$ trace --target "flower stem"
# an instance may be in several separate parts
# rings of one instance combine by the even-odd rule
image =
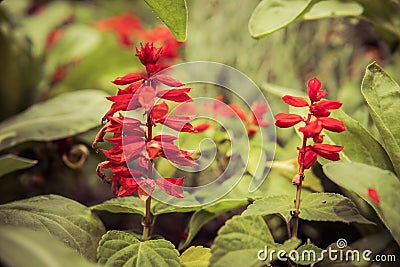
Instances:
[[[300,151],[299,169],[298,173],[299,177],[299,181],[297,185],[296,195],[295,202],[295,210],[293,216],[293,220],[292,237],[297,237],[298,231],[298,226],[300,210],[300,200],[302,187],[302,183],[304,179],[304,160],[306,151],[307,139],[306,137],[303,137],[302,147]]]
[[[143,231],[142,238],[143,241],[147,240],[150,236],[151,232],[152,221],[151,206],[151,196],[148,196],[148,197],[145,203],[145,216],[142,223],[143,227]],[[147,127],[147,135],[146,142],[149,142],[152,138],[152,127],[153,127],[150,116],[148,116],[146,125]],[[148,178],[152,180],[152,174],[153,160],[149,160],[148,163]]]

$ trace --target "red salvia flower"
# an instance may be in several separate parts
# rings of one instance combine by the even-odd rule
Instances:
[[[158,157],[163,157],[175,164],[186,166],[196,166],[197,164],[192,157],[194,152],[182,150],[173,143],[178,138],[170,135],[162,135],[152,136],[152,128],[158,124],[162,124],[179,132],[192,132],[196,131],[190,123],[192,116],[168,115],[169,109],[167,102],[156,103],[158,98],[176,102],[184,102],[191,101],[189,94],[190,88],[184,88],[161,90],[157,87],[161,84],[172,87],[179,87],[184,84],[164,74],[155,74],[161,68],[158,61],[164,49],[155,47],[152,43],[146,43],[135,50],[141,62],[146,68],[147,76],[140,73],[130,73],[117,78],[112,82],[117,85],[126,87],[118,90],[117,96],[106,97],[113,103],[103,118],[104,125],[97,135],[93,143],[93,147],[105,140],[114,145],[110,150],[100,149],[107,158],[107,160],[98,164],[96,171],[103,180],[112,184],[112,190],[118,196],[125,196],[137,193],[141,200],[146,201],[155,189],[156,185],[168,194],[180,198],[185,196],[182,188],[183,178],[161,178],[154,181],[151,176],[153,165],[153,160]],[[143,109],[145,122],[132,118],[121,115],[115,117],[114,114],[121,111]],[[141,171],[129,169],[129,163],[136,160]],[[106,168],[110,169],[113,174],[109,180],[102,170]],[[112,137],[104,138],[108,132]]]
[[[299,185],[304,177],[304,170],[312,167],[312,166],[317,160],[318,155],[330,160],[335,161],[340,159],[339,153],[343,150],[344,146],[338,146],[326,144],[322,144],[325,135],[321,134],[323,129],[334,132],[341,132],[345,130],[345,127],[342,121],[333,118],[329,118],[330,110],[334,110],[340,108],[342,104],[340,101],[334,100],[325,100],[321,99],[328,93],[324,90],[321,90],[321,83],[316,77],[308,81],[308,95],[310,102],[305,99],[306,98],[286,95],[282,97],[283,101],[288,104],[295,107],[309,107],[309,113],[305,119],[301,115],[295,114],[278,113],[275,117],[275,125],[281,128],[286,128],[291,127],[301,122],[306,124],[298,129],[303,135],[303,144],[301,148],[298,148],[299,152],[298,156],[299,170],[298,175],[293,178],[293,183]],[[307,139],[313,138],[314,144],[312,145],[307,145]]]

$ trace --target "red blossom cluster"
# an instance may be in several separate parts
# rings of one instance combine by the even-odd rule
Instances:
[[[183,178],[166,178],[152,179],[153,167],[153,160],[158,157],[163,157],[176,164],[183,166],[197,166],[192,157],[194,151],[187,151],[179,149],[174,143],[177,137],[165,134],[153,136],[153,128],[160,123],[179,132],[195,132],[194,127],[188,122],[193,118],[190,116],[168,115],[169,111],[168,105],[165,101],[155,104],[158,100],[163,99],[176,102],[184,102],[192,100],[187,94],[191,88],[160,90],[162,84],[171,87],[182,87],[182,83],[165,74],[156,74],[162,68],[158,62],[163,54],[162,48],[157,48],[151,43],[147,43],[136,50],[136,54],[146,69],[146,73],[131,73],[115,79],[113,83],[126,88],[119,89],[116,96],[107,97],[113,104],[103,118],[104,125],[94,140],[93,147],[99,142],[106,140],[114,145],[110,150],[100,150],[107,156],[107,160],[98,164],[97,173],[104,180],[111,183],[113,191],[119,196],[125,196],[130,195],[137,191],[140,198],[145,201],[149,198],[157,185],[164,191],[169,194],[180,198],[184,197],[182,188]],[[144,110],[144,121],[120,115],[116,116],[114,114],[121,111],[138,110]],[[137,161],[138,169],[130,169],[128,162]],[[109,179],[102,170],[106,168],[110,169],[113,174]],[[113,137],[105,138],[106,133],[112,133]]]
[[[335,161],[340,160],[339,152],[343,150],[343,146],[332,145],[328,144],[322,144],[325,135],[321,134],[323,129],[334,132],[340,132],[345,131],[345,127],[342,121],[333,118],[329,118],[330,110],[340,109],[342,102],[335,100],[327,100],[321,99],[328,93],[324,90],[321,90],[321,83],[316,77],[308,81],[308,95],[310,103],[302,97],[298,97],[287,95],[282,97],[283,101],[292,106],[297,107],[308,107],[309,111],[307,117],[305,118],[297,114],[292,114],[280,113],[275,116],[276,121],[275,123],[277,127],[284,128],[291,127],[301,122],[305,122],[305,126],[301,127],[298,129],[303,135],[303,143],[301,148],[299,148],[298,161],[300,165],[303,169],[299,173],[306,169],[310,168],[316,161],[318,155],[330,160]],[[307,145],[307,139],[313,138],[314,144],[312,145]],[[292,182],[297,184],[299,181],[298,177]]]

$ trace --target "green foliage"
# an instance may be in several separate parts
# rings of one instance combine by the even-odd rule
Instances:
[[[210,261],[210,266],[213,267],[232,266],[232,262],[237,266],[264,266],[269,264],[269,258],[264,262],[260,261],[257,256],[258,251],[263,250],[266,246],[270,249],[276,249],[289,251],[299,246],[300,240],[294,238],[287,241],[282,245],[275,243],[271,234],[264,220],[259,216],[249,216],[245,217],[241,216],[236,216],[231,219],[219,230],[218,235],[211,248],[212,255]]]
[[[344,16],[358,16],[362,14],[363,10],[362,6],[357,3],[345,3],[340,1],[334,0],[323,1],[319,0],[298,0],[294,1],[274,0],[264,0],[256,7],[249,21],[249,30],[251,35],[255,38],[259,38],[263,37],[299,21]]]
[[[322,249],[312,244],[304,244],[296,249],[296,250],[300,256],[299,259],[292,259],[296,264],[303,265],[308,265],[313,264],[322,260],[323,258]],[[306,256],[309,255],[311,256]]]
[[[349,199],[338,194],[330,193],[314,193],[306,196],[302,199],[301,204],[299,217],[302,219],[312,221],[326,221],[347,222],[345,223],[354,222],[368,224],[372,223],[360,215],[359,212],[353,202]],[[294,210],[293,201],[293,197],[284,195],[282,196],[275,196],[257,200],[247,208],[243,215],[244,216],[279,214],[288,222],[291,217],[290,212]]]
[[[37,163],[37,161],[21,157],[16,156],[11,154],[9,154],[0,157],[0,176],[2,176],[8,173],[19,170],[29,168],[33,166]]]
[[[40,231],[34,231],[29,229],[1,226],[0,229],[0,261],[10,267],[24,267],[28,266],[35,267],[53,267],[57,266],[62,267],[68,267],[72,266],[77,267],[94,267],[99,265],[93,263],[84,258],[72,249],[67,247],[61,242],[49,236],[48,233]]]
[[[154,11],[159,17],[168,27],[171,31],[177,40],[182,42],[186,40],[187,16],[187,9],[185,0],[144,0]]]
[[[105,114],[108,104],[104,92],[93,90],[82,90],[82,91],[67,93],[34,105],[25,111],[0,124],[0,149],[4,149],[26,141],[49,141],[63,138],[84,132],[90,129],[100,125],[101,117]]]
[[[392,234],[397,243],[400,243],[400,230],[398,226],[400,223],[400,211],[397,194],[400,190],[400,182],[396,176],[392,172],[375,167],[359,163],[338,163],[330,163],[323,166],[324,173],[334,182],[343,188],[352,192],[354,192],[369,204],[374,210]],[[372,188],[376,190],[380,201],[379,205],[372,201],[368,194],[368,188]]]
[[[400,133],[399,114],[398,108],[400,104],[400,87],[380,66],[375,63],[368,66],[362,83],[362,92],[366,100],[372,117],[382,137],[387,152],[392,162],[396,174],[400,175]]]
[[[210,250],[211,249],[200,246],[195,246],[197,247],[191,246],[193,247],[190,247],[182,253],[180,257],[181,265],[183,267],[208,267],[211,254]]]
[[[151,266],[170,267],[180,267],[179,253],[169,241],[161,239],[153,240],[140,241],[136,236],[126,232],[113,230],[107,232],[102,238],[99,243],[98,254],[99,263],[109,266],[117,267],[128,266],[153,267]]]
[[[70,199],[55,195],[44,195],[13,202],[6,204],[0,205],[0,225],[4,225],[24,227],[37,231],[43,231],[49,233],[63,243],[68,246],[76,250],[91,260],[95,259],[97,244],[101,236],[105,231],[103,224],[88,208]]]

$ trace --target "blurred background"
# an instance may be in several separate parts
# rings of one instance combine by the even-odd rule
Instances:
[[[335,18],[295,24],[259,40],[251,38],[247,25],[252,12],[259,2],[255,0],[240,1],[194,0],[187,1],[189,13],[187,41],[179,43],[142,0],[96,0],[72,1],[3,0],[0,4],[0,121],[0,146],[2,154],[10,154],[38,161],[33,167],[3,175],[0,190],[0,204],[36,195],[53,193],[69,197],[87,205],[93,205],[113,197],[110,188],[97,177],[95,170],[97,164],[106,158],[89,148],[99,128],[101,118],[110,105],[103,97],[117,93],[117,88],[110,81],[129,72],[141,71],[141,66],[135,54],[134,47],[148,41],[164,46],[169,64],[199,60],[219,62],[232,66],[249,76],[265,93],[274,114],[287,111],[287,107],[280,99],[281,92],[305,92],[307,80],[315,76],[319,78],[329,93],[328,98],[338,99],[344,103],[343,110],[361,123],[373,133],[375,130],[360,91],[360,85],[367,65],[376,60],[395,80],[400,81],[400,58],[398,40],[375,28],[371,23],[354,18]],[[277,160],[287,160],[295,157],[297,152],[292,144],[299,142],[293,131],[278,131],[278,142],[281,146],[276,155]],[[126,229],[135,218],[108,215],[107,224]],[[192,90],[191,97],[205,95],[215,97],[223,94],[227,100],[233,98],[222,91]],[[24,128],[25,134],[18,143],[7,143],[8,134],[19,127]],[[225,218],[221,218],[204,230],[203,237],[210,239]],[[179,213],[178,218],[181,223],[167,227],[177,228],[167,232],[178,233],[183,229],[189,217]],[[28,109],[34,105],[50,99],[56,99],[50,106]],[[27,110],[17,121],[22,125],[12,125],[16,115]],[[325,188],[336,189],[330,184],[322,184]],[[290,178],[283,178],[286,184],[290,184]],[[54,109],[59,113],[54,121]],[[44,116],[40,121],[34,121],[38,116]],[[169,239],[178,239],[177,235],[172,235]],[[208,179],[204,173],[199,179]],[[169,168],[168,173],[175,174]]]

